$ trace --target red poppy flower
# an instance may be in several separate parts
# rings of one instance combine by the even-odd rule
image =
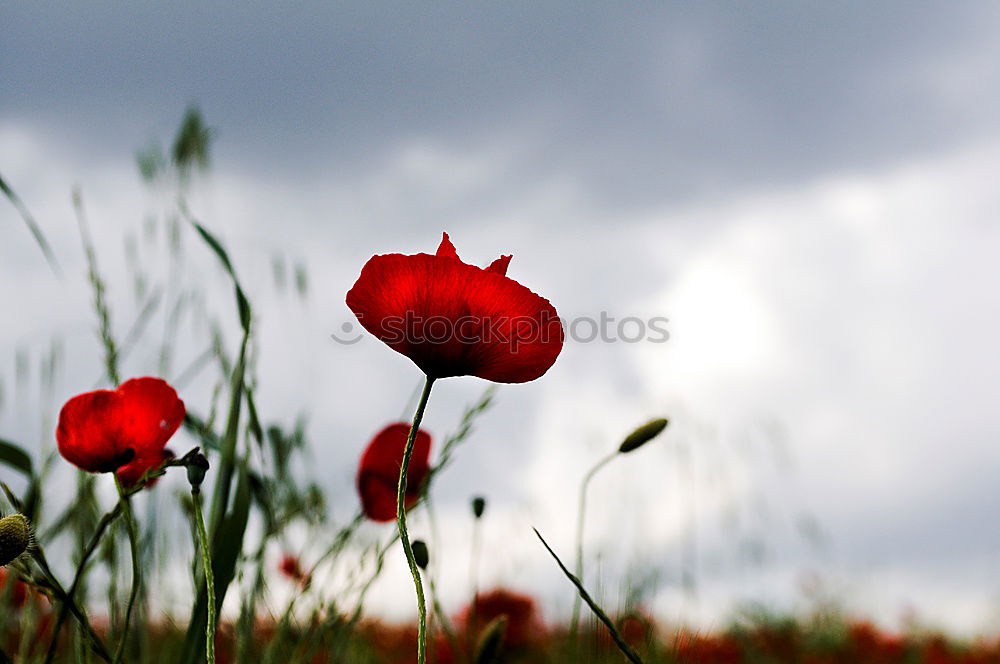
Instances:
[[[298,583],[303,586],[309,585],[309,576],[303,569],[300,561],[297,556],[290,554],[284,554],[280,561],[278,568],[283,575],[290,580]]]
[[[362,454],[357,475],[357,488],[365,515],[374,521],[387,522],[396,520],[397,502],[397,490],[401,464],[410,426],[405,423],[397,423],[388,426],[376,435]],[[404,504],[408,510],[419,499],[422,485],[430,470],[429,461],[431,436],[420,428],[415,438],[413,451],[407,473],[407,488]]]
[[[183,421],[186,409],[174,389],[162,379],[146,377],[126,381],[116,390],[99,390],[78,395],[66,402],[60,413],[56,435],[60,454],[68,461],[89,472],[116,472],[122,484],[131,485],[138,481],[146,471],[157,468],[172,455],[164,446]]]
[[[501,616],[507,616],[508,621],[505,636],[505,644],[509,647],[525,647],[541,636],[545,629],[533,597],[500,588],[484,594],[479,594],[473,599],[473,604],[466,608],[459,617],[459,621],[469,633],[476,635],[493,620]]]
[[[470,375],[501,383],[521,383],[537,379],[550,368],[561,351],[564,335],[561,322],[552,303],[505,275],[511,256],[502,256],[484,269],[462,262],[446,232],[435,255],[424,254],[408,255],[396,254],[376,255],[366,263],[357,281],[347,295],[346,302],[364,328],[395,350],[408,357],[430,378]]]

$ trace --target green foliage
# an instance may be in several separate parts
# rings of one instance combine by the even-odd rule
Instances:
[[[20,447],[6,440],[0,439],[0,463],[12,468],[29,478],[33,477],[34,472],[31,457]]]

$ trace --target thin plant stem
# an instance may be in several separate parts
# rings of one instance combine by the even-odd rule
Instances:
[[[140,572],[140,565],[138,549],[138,535],[129,499],[125,492],[116,473],[115,482],[123,515],[125,520],[129,540],[132,564],[132,575],[131,588],[124,618],[123,628],[114,659],[114,664],[121,663],[128,636],[132,612],[141,581]]]
[[[582,581],[584,577],[584,565],[583,542],[586,508],[586,500],[590,482],[597,473],[605,466],[619,455],[619,451],[617,450],[601,460],[590,469],[584,477],[581,483],[578,504],[576,531],[576,545],[575,576]],[[581,596],[577,595],[574,600],[570,626],[570,632],[569,639],[571,648],[576,649],[581,607]]]
[[[43,550],[39,544],[30,549],[31,555],[42,572],[55,597],[63,604],[69,607],[69,610],[77,620],[95,653],[106,662],[111,663],[111,656],[103,642],[93,629],[86,615],[76,603],[73,597],[68,594],[54,575],[48,563]]]
[[[474,654],[474,650],[478,628],[478,603],[479,597],[478,576],[481,545],[480,518],[474,518],[472,536],[470,559],[470,586],[472,593],[472,598],[469,625],[465,636],[467,656],[470,661]]]
[[[433,610],[439,621],[451,648],[455,658],[459,658],[462,653],[459,642],[450,620],[444,610],[436,586],[434,570],[439,566],[432,563],[430,568],[425,571],[427,577]],[[424,501],[427,511],[434,543],[439,542],[437,522],[430,495],[425,491]]]
[[[196,487],[192,487],[192,498],[194,513],[194,518],[198,536],[202,559],[202,566],[206,584],[207,600],[206,649],[206,664],[215,664],[216,601],[215,587],[211,556],[201,503],[200,490]]]
[[[400,538],[414,583],[417,600],[418,614],[418,649],[417,664],[426,664],[426,607],[420,572],[415,559],[407,530],[405,501],[407,485],[407,473],[414,446],[415,440],[435,378],[428,376],[416,409],[401,463],[397,494],[397,521]]]
[[[548,552],[553,558],[563,573],[577,589],[581,598],[585,601],[601,622],[604,623],[617,646],[628,659],[634,664],[644,664],[643,660],[634,649],[629,646],[606,613],[591,597],[579,579],[569,571],[544,539],[537,529],[533,529],[536,535]]]
[[[432,601],[432,605],[451,648],[456,658],[460,656],[461,651],[459,642],[451,623],[441,604],[433,574],[428,574],[428,580],[430,593]]]
[[[85,571],[90,558],[96,550],[106,529],[122,512],[121,502],[110,511],[103,515],[94,533],[85,548],[76,569],[72,583],[68,592],[69,597],[74,598],[84,577]],[[69,605],[65,602],[61,604],[44,664],[50,664],[54,661],[60,632],[69,611]]]

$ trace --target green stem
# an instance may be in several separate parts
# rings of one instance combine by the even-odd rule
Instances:
[[[119,664],[122,660],[129,631],[132,612],[141,581],[140,574],[140,564],[138,550],[138,536],[129,500],[116,473],[115,482],[123,515],[125,519],[129,538],[132,566],[132,577],[131,588],[125,614],[123,629],[114,659],[114,664]]]
[[[430,593],[432,600],[432,605],[451,648],[456,660],[460,660],[462,653],[458,639],[449,619],[440,601],[433,575],[428,574],[428,578]]]
[[[418,664],[426,664],[426,607],[420,572],[415,560],[407,530],[405,500],[407,485],[407,473],[414,446],[415,439],[435,379],[428,376],[416,410],[408,437],[401,464],[397,495],[397,521],[400,538],[414,583],[417,599],[419,617],[418,622]]]
[[[576,535],[576,547],[575,576],[582,581],[584,577],[583,539],[585,520],[587,492],[591,481],[597,472],[619,455],[619,451],[617,450],[601,460],[590,469],[584,477],[580,487],[578,507]],[[571,648],[576,649],[577,643],[577,637],[581,607],[581,597],[578,593],[574,599],[569,638]]]
[[[432,563],[431,567],[426,571],[432,606],[435,614],[438,618],[456,660],[461,662],[463,653],[455,632],[440,600],[436,587],[434,570],[436,566]],[[432,541],[436,544],[439,540],[437,522],[431,499],[425,484],[424,501],[431,527]]]
[[[211,557],[201,504],[200,490],[193,488],[192,495],[194,510],[194,515],[202,557],[202,565],[205,578],[207,593],[207,614],[208,618],[205,631],[206,637],[206,664],[215,664],[216,601],[214,575]]]
[[[481,543],[480,536],[480,518],[474,518],[473,527],[470,558],[470,586],[472,593],[472,598],[469,622],[465,637],[466,652],[467,660],[471,662],[475,656],[475,647],[479,629],[478,604],[479,599],[478,595],[479,591],[478,576]]]

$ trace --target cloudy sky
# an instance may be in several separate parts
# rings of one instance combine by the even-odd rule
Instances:
[[[550,618],[566,612],[572,596],[530,533],[533,524],[569,556],[577,482],[588,467],[645,418],[669,415],[672,427],[657,444],[617,461],[595,481],[587,541],[593,583],[610,606],[625,600],[623,587],[643,586],[642,602],[665,618],[719,626],[748,600],[787,610],[808,606],[810,593],[830,594],[854,611],[896,625],[903,615],[969,632],[994,629],[1000,616],[1000,531],[990,518],[1000,506],[997,395],[1000,359],[993,346],[1000,326],[1000,186],[1000,7],[994,3],[634,3],[496,3],[243,5],[180,2],[158,7],[7,4],[0,11],[0,173],[18,191],[49,237],[66,276],[54,277],[13,208],[0,204],[0,339],[3,392],[0,433],[42,454],[51,448],[51,413],[65,398],[95,386],[101,362],[70,191],[79,186],[108,280],[119,335],[137,314],[124,238],[140,243],[151,276],[168,274],[142,239],[143,218],[169,207],[169,196],[143,185],[135,166],[135,150],[171,138],[186,107],[196,103],[215,132],[212,168],[189,192],[193,212],[225,240],[258,308],[258,375],[266,418],[287,422],[308,413],[314,476],[329,491],[335,519],[354,512],[353,464],[370,434],[402,413],[419,377],[412,364],[370,339],[342,346],[329,337],[352,319],[343,297],[372,253],[431,251],[448,230],[464,259],[481,265],[512,252],[510,275],[550,299],[566,320],[668,317],[667,343],[570,340],[553,370],[535,383],[504,388],[437,488],[441,562],[446,603],[458,607],[466,595],[470,496],[488,495],[487,549],[505,554],[483,562],[484,583],[537,591]],[[230,292],[211,258],[189,233],[183,284],[202,293],[208,308],[225,312]],[[465,377],[439,384],[426,425],[439,440],[486,386]],[[308,266],[310,289],[304,300],[282,291],[271,276],[274,256]],[[391,617],[408,615],[394,598],[407,581],[401,557],[376,591],[375,605]],[[64,351],[54,388],[40,391],[34,369],[56,339]],[[126,374],[155,371],[155,343],[128,356]],[[213,382],[205,378],[183,392],[188,404],[207,404]],[[201,351],[192,336],[172,374]],[[17,380],[19,355],[32,367]]]

